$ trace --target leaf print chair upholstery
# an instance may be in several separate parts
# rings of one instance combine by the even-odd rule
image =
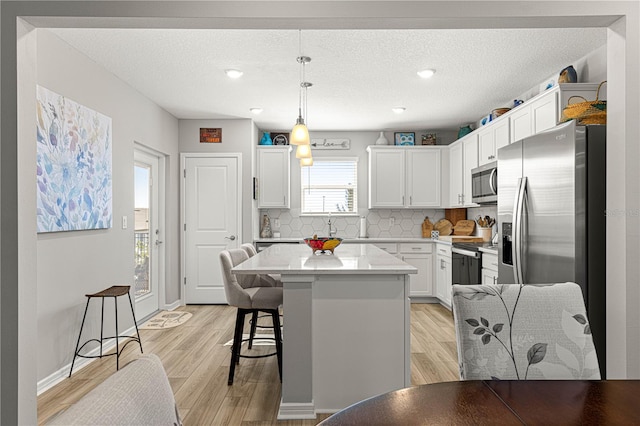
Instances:
[[[504,284],[500,285],[453,285],[453,296],[452,301],[461,380],[520,380],[567,379],[600,379],[599,366],[580,287],[573,282],[559,284],[531,285]]]

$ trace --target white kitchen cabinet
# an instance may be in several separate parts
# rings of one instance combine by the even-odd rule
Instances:
[[[413,266],[418,270],[417,274],[410,274],[410,297],[434,297],[433,253],[433,243],[384,243],[376,242],[375,246]]]
[[[410,296],[414,297],[433,296],[433,265],[432,244],[412,243],[401,243],[399,246],[399,252],[398,257],[405,262],[417,268],[419,273],[410,276]]]
[[[370,147],[366,149],[369,154],[369,208],[432,208],[441,206],[441,148],[429,147]]]
[[[480,166],[497,160],[497,150],[502,147],[508,145],[510,142],[509,119],[494,122],[482,128],[478,133],[478,165]]]
[[[456,143],[450,147],[450,172],[449,188],[450,206],[457,207],[476,206],[472,203],[471,188],[471,170],[478,166],[478,136],[476,131],[454,142]]]
[[[446,308],[451,308],[452,278],[452,270],[451,247],[443,244],[437,244],[436,247],[436,296]]]
[[[450,206],[458,207],[463,205],[462,199],[463,187],[463,146],[461,141],[457,141],[450,145],[449,160],[449,202]]]
[[[528,105],[524,104],[518,107],[515,111],[509,114],[510,130],[511,138],[511,143],[525,138],[532,135],[531,111]]]
[[[257,154],[258,185],[257,189],[258,197],[258,208],[290,208],[290,158],[291,146],[263,146],[257,148]]]
[[[570,96],[581,96],[589,100],[595,99],[598,84],[588,83],[568,83],[558,85],[541,93],[508,113],[504,118],[508,118],[510,129],[511,142],[515,142],[524,138],[543,131],[553,127],[559,123],[561,118],[562,110],[568,103]],[[600,92],[600,98],[606,98],[605,92]],[[579,103],[582,100],[576,99]]]
[[[432,208],[441,206],[441,149],[423,147],[409,150],[405,152],[407,170],[406,174],[407,178],[406,184],[408,200],[408,207],[416,208],[421,207]]]
[[[497,284],[498,274],[498,259],[497,255],[493,254],[489,254],[485,252],[482,255],[482,284]]]

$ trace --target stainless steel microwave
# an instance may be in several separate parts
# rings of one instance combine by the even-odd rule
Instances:
[[[473,169],[471,170],[472,180],[472,202],[479,204],[497,204],[497,194],[498,190],[497,185],[497,162],[495,161]]]

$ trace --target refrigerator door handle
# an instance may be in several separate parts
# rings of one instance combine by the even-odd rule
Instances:
[[[526,191],[527,181],[527,177],[518,179],[518,189],[516,193],[516,198],[514,204],[514,210],[513,215],[514,219],[513,240],[512,253],[515,284],[524,284],[524,280],[522,264],[522,228],[524,203],[524,199]]]

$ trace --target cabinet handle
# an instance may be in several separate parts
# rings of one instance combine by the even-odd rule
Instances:
[[[441,261],[440,269],[444,269],[444,261],[442,258]]]
[[[412,247],[412,250],[421,250],[421,247]]]
[[[287,205],[286,204],[286,195],[284,195],[283,198],[283,204]]]
[[[496,284],[497,280],[497,277],[494,276],[493,279],[493,284]]]
[[[498,263],[496,262],[492,262],[491,265],[498,267]]]
[[[412,205],[412,196],[410,196],[410,201],[409,205]]]
[[[402,205],[406,204],[405,203],[405,196],[402,196]]]
[[[464,205],[465,201],[464,202],[465,194],[461,194],[461,200],[462,200],[461,204]]]

